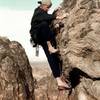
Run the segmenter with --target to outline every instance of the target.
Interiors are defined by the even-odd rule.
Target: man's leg
[[[63,66],[60,66],[60,61],[58,57],[57,58],[57,54],[50,54],[48,50],[48,47],[46,43],[45,43],[43,44],[42,45],[42,46],[47,57],[50,67],[52,71],[53,75],[56,79],[58,86],[59,87],[62,89],[63,87],[63,89],[67,88],[68,90],[69,87],[67,83],[66,85],[66,82],[62,80],[60,76],[61,76],[62,72],[62,68],[61,67]]]
[[[47,42],[49,52],[51,53],[55,53],[59,50],[55,48],[54,48],[51,43],[51,41],[54,36],[53,34],[54,34],[51,30],[47,22],[43,21],[45,22],[43,22],[38,26],[40,27],[39,30],[39,37],[42,42]]]
[[[55,49],[52,45],[50,41],[47,41],[47,42],[49,53],[54,53],[58,52],[58,49]]]
[[[53,53],[54,54],[50,54],[50,51],[49,53],[47,43],[43,43],[42,46],[46,55],[48,61],[51,69],[54,77],[57,78],[55,77],[60,77],[61,75],[61,71],[62,73],[61,69],[62,69],[60,65],[60,61],[58,57],[57,58],[57,54]]]

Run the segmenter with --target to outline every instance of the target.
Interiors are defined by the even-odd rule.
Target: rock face
[[[28,60],[24,50],[20,44],[14,41],[12,41],[12,42],[5,38],[0,37],[0,100],[34,100],[34,80],[32,76],[32,70],[31,68]]]
[[[43,95],[41,91],[40,93],[42,94],[43,99],[44,100],[100,100],[100,0],[64,0],[62,4],[62,11],[58,13],[60,14],[63,10],[63,12],[68,13],[67,17],[60,21],[64,23],[64,28],[61,29],[60,32],[57,37],[57,43],[58,47],[60,50],[61,58],[63,62],[63,65],[64,75],[66,79],[69,78],[72,86],[72,88],[69,92],[69,90],[63,91],[59,91],[58,92],[56,83],[53,78],[49,79],[48,80],[47,87],[45,87],[45,94],[47,95]],[[42,99],[38,98],[37,100],[42,100]],[[45,83],[42,84],[42,85],[43,86]],[[55,23],[57,23],[56,20]],[[47,79],[44,81],[45,82]]]
[[[63,21],[65,26],[64,27],[61,31],[57,38],[58,42],[58,46],[60,50],[61,57],[63,61],[64,72],[66,79],[68,76],[68,72],[70,69],[70,78],[72,86],[72,90],[70,94],[75,98],[70,100],[100,100],[100,0],[64,0],[62,5],[65,12],[69,14]]]

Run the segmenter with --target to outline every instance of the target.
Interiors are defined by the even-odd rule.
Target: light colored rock
[[[66,80],[69,76],[70,78],[71,83],[72,87],[72,90],[60,91],[58,91],[56,82],[54,80],[56,79],[51,78],[41,79],[42,83],[43,82],[37,90],[40,89],[40,92],[36,92],[39,96],[40,97],[36,100],[71,100],[100,100],[100,0],[63,0],[62,7],[62,11],[66,13],[68,13],[68,16],[62,20],[59,20],[64,23],[64,28],[61,29],[59,34],[57,36],[57,45],[60,50],[61,58],[63,61],[63,65],[64,73]],[[59,21],[58,20],[53,23],[59,23]],[[59,12],[60,14],[61,12],[61,11]]]
[[[75,85],[73,89],[75,90],[70,94],[72,95],[76,98],[70,100],[99,100],[100,98],[100,57],[100,0],[64,0],[63,4],[61,5],[65,6],[62,8],[67,12],[65,13],[69,13],[69,16],[65,19],[63,21],[65,26],[63,30],[59,36],[56,38],[60,41],[57,42],[60,50],[61,57],[63,61],[63,66],[65,70],[65,74],[67,77],[68,73],[66,70],[66,68],[72,67],[73,71],[73,75],[77,78],[74,78],[71,76],[72,85]],[[79,83],[75,84],[78,78],[79,78]],[[83,99],[79,99],[82,98],[83,96]],[[64,38],[61,38],[62,37]]]
[[[11,41],[6,38],[0,37],[0,100],[34,100],[34,80],[32,74],[32,70],[26,55],[25,52],[25,51],[19,43],[14,41]]]

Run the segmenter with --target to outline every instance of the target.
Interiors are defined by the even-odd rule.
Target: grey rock
[[[56,43],[58,43],[58,48],[60,49],[61,59],[63,60],[63,64],[64,74],[66,78],[68,77],[70,77],[71,82],[72,86],[72,90],[70,94],[70,97],[75,98],[70,100],[100,100],[100,0],[64,0],[63,5],[63,10],[65,10],[65,13],[69,13],[68,17],[62,20],[63,24],[64,22],[64,27],[60,34],[58,35],[57,40],[60,40]],[[65,70],[67,69],[72,69],[69,71]]]
[[[32,70],[28,60],[24,49],[19,43],[14,41],[10,41],[9,39],[2,37],[0,37],[0,100],[34,100],[34,80],[32,74]]]
[[[52,77],[49,77],[41,79],[39,86],[36,90],[35,94],[40,96],[37,96],[37,100],[100,100],[100,0],[63,0],[61,12],[60,10],[59,14],[66,13],[68,13],[68,16],[62,20],[58,21],[59,20],[56,20],[53,22],[54,26],[58,27],[59,26],[55,24],[59,24],[57,23],[62,22],[64,23],[64,27],[60,29],[60,33],[58,29],[57,39],[57,45],[60,51],[60,58],[62,59],[63,63],[63,74],[65,78],[65,79],[70,81],[72,86],[72,89],[68,90],[58,91],[56,81],[53,80],[56,80]]]

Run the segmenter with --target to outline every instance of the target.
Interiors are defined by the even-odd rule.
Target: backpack
[[[36,48],[36,56],[39,56],[39,45],[38,32],[35,31],[37,30],[31,31],[30,29],[30,33],[31,39],[30,37],[30,42],[32,45],[32,46]]]
[[[31,38],[30,41],[34,48],[35,47],[38,45],[39,45],[38,33],[37,30],[33,30],[31,31],[30,29],[30,34]]]

